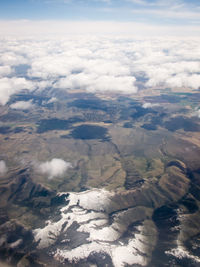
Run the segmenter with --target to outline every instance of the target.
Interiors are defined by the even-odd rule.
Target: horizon
[[[191,1],[181,0],[172,1],[154,0],[149,1],[143,0],[125,0],[121,1],[115,0],[88,0],[84,1],[76,0],[26,0],[15,1],[7,0],[0,3],[0,36],[11,35],[53,35],[76,34],[115,34],[143,36],[199,36],[200,30],[200,2],[195,0]]]

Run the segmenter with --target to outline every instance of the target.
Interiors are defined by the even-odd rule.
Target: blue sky
[[[163,35],[200,36],[200,0],[0,0],[0,35],[16,35],[47,34],[54,35],[92,33],[107,34],[114,33],[118,34],[153,35],[159,36]]]
[[[15,20],[19,19],[42,20],[84,20],[113,21],[130,21],[146,23],[171,24],[200,24],[200,0],[131,0],[0,0],[0,20]]]

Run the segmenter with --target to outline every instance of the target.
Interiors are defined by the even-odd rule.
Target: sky
[[[19,0],[15,1],[11,0],[0,0],[0,13],[1,19],[19,19],[48,20],[52,19],[57,20],[104,20],[129,21],[163,23],[185,23],[200,24],[200,0],[130,0]]]
[[[22,34],[25,32],[33,33],[37,32],[49,32],[49,27],[53,32],[61,32],[61,28],[70,28],[69,32],[73,27],[75,32],[81,31],[96,32],[113,32],[118,31],[128,33],[134,32],[136,28],[145,28],[146,32],[152,31],[149,27],[153,27],[153,31],[159,28],[159,31],[162,32],[162,28],[169,34],[171,29],[173,32],[175,27],[175,34],[185,31],[186,34],[197,35],[200,33],[200,0],[110,0],[14,0],[0,0],[0,34]],[[69,24],[62,24],[64,22]]]

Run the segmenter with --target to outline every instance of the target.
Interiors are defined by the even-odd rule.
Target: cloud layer
[[[86,36],[96,35],[100,36],[105,35],[111,36],[124,35],[149,37],[166,36],[194,36],[198,37],[200,32],[199,19],[197,24],[193,19],[192,23],[178,24],[174,23],[173,25],[166,23],[167,24],[155,23],[147,23],[145,19],[151,16],[160,19],[174,17],[174,18],[188,16],[196,18],[198,15],[197,11],[193,12],[176,12],[174,11],[166,12],[170,7],[166,7],[162,10],[137,9],[128,7],[130,8],[124,10],[120,8],[118,10],[119,15],[124,15],[125,17],[129,14],[130,18],[139,18],[144,17],[145,22],[141,22],[141,19],[134,21],[127,21],[127,17],[124,22],[118,21],[119,17],[110,21],[104,21],[100,20],[90,21],[86,20],[82,21],[50,20],[0,20],[0,36],[13,36],[17,38],[19,36],[23,38],[25,36],[27,37],[34,36],[42,38],[47,36],[50,37],[63,38],[63,36],[88,35]],[[108,14],[111,13],[115,10],[107,8]]]
[[[49,161],[39,164],[38,171],[43,174],[48,175],[48,178],[51,179],[62,176],[66,172],[68,168],[72,167],[71,163],[67,162],[62,159],[55,158],[50,161]]]
[[[53,39],[23,39],[17,38],[0,39],[0,104],[5,105],[9,100],[12,95],[18,93],[23,90],[31,91],[36,90],[43,90],[49,88],[53,91],[60,89],[65,90],[71,90],[80,89],[91,92],[119,92],[133,94],[137,94],[141,84],[146,88],[169,88],[176,87],[181,89],[184,87],[197,90],[200,85],[200,57],[199,38],[154,38],[112,37],[104,36],[100,37],[90,36],[72,36],[57,40]],[[18,73],[15,69],[25,65],[24,72]]]

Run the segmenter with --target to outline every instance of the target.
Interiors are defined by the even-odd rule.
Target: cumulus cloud
[[[31,67],[28,72],[29,77],[42,79],[45,81],[52,81],[52,87],[66,89],[84,89],[90,91],[116,91],[137,93],[137,89],[135,85],[136,80],[130,69],[129,65],[121,60],[123,56],[121,51],[111,42],[106,39],[104,44],[99,43],[100,39],[89,39],[87,43],[84,39],[77,40],[76,38],[73,40],[66,40],[60,45],[62,46],[53,50],[60,53],[55,53],[51,52],[49,56],[45,54],[39,58],[33,58],[32,60]],[[88,46],[88,42],[91,47],[89,50]]]
[[[30,109],[34,107],[34,105],[31,100],[29,101],[19,101],[12,104],[9,106],[13,109],[17,109],[26,110]]]
[[[134,85],[135,81],[136,81],[135,77],[127,76],[111,76],[107,75],[99,76],[95,74],[86,74],[82,73],[80,74],[74,75],[70,75],[68,78],[62,79],[57,83],[56,82],[55,87],[66,89],[70,88],[71,89],[85,89],[88,91],[92,92],[99,91],[103,92],[110,91],[118,91],[128,93],[136,93],[137,89]]]
[[[0,79],[0,104],[5,105],[9,100],[11,95],[12,95],[19,92],[24,89],[31,90],[35,89],[34,88],[34,84],[30,81],[29,81],[24,78],[15,78],[17,77],[9,78],[5,77]]]
[[[143,83],[143,87],[151,88],[185,87],[198,90],[200,83],[200,57],[199,38],[177,38],[173,37],[163,38],[141,38],[109,36],[100,37],[91,35],[86,37],[82,36],[71,36],[57,40],[48,38],[39,40],[31,39],[20,39],[15,38],[6,40],[0,40],[0,103],[4,105],[9,101],[11,95],[19,92],[24,89],[31,90],[36,89],[41,91],[50,89],[52,93],[58,89],[68,90],[80,89],[92,92],[103,92],[110,91],[136,94],[138,91],[138,82]],[[25,77],[19,78],[15,77],[12,66],[16,66],[21,64],[27,64],[29,67]],[[53,93],[54,98],[57,95]]]
[[[23,55],[15,53],[16,52],[14,47],[13,46],[13,51],[2,53],[4,54],[0,55],[0,64],[2,64],[11,66],[15,66],[19,64],[20,61],[20,64],[26,64],[27,62],[27,60]]]
[[[71,163],[67,162],[62,159],[56,158],[55,158],[50,161],[49,161],[39,164],[38,170],[40,173],[48,175],[49,180],[50,179],[54,179],[53,178],[62,176],[66,172],[68,168],[72,167]]]
[[[181,73],[167,79],[166,83],[170,85],[168,86],[175,87],[189,87],[195,89],[199,89],[200,87],[200,74],[195,74],[189,75],[186,73]]]
[[[147,102],[143,104],[142,107],[145,108],[150,108],[155,107],[160,105],[156,103],[151,103]]]
[[[0,163],[0,175],[5,175],[7,172],[8,171],[5,161],[1,160]]]
[[[10,66],[0,66],[0,77],[3,77],[11,74],[12,72],[12,70]]]

